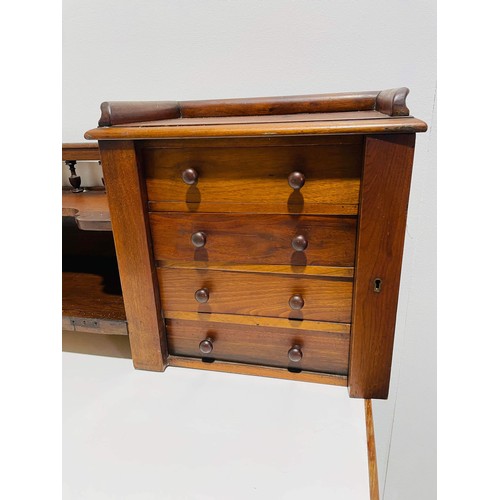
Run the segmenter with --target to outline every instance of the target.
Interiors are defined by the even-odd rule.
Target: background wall
[[[435,172],[436,138],[435,130],[436,50],[435,6],[433,0],[422,0],[417,2],[356,0],[298,0],[234,1],[222,0],[107,0],[63,0],[63,142],[83,141],[83,133],[97,124],[100,103],[105,100],[179,100],[300,94],[381,89],[406,86],[412,90],[407,101],[412,114],[429,123],[429,132],[418,135],[406,239],[390,397],[374,404],[380,480],[384,500],[418,500],[435,498],[436,480],[436,421],[435,262],[436,236],[435,230],[436,192]],[[79,169],[85,184],[87,174]]]

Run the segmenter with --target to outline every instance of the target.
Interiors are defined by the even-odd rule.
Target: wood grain
[[[396,114],[400,107],[404,105],[409,89],[403,88],[380,91],[349,92],[306,95],[221,99],[186,101],[125,101],[105,102],[101,104],[101,117],[99,121],[99,126],[104,127],[125,123],[158,120],[173,118],[225,117],[242,116],[246,117],[255,116],[266,116],[304,113],[310,115],[317,113],[361,112],[382,109],[385,114],[390,115]]]
[[[62,143],[62,161],[71,160],[81,161],[96,160],[100,160],[100,155],[98,146],[97,142],[88,142],[84,143]]]
[[[121,279],[133,361],[136,368],[161,371],[165,368],[167,354],[165,328],[161,317],[156,275],[153,261],[151,240],[146,210],[146,198],[142,175],[137,165],[134,144],[126,141],[109,142],[105,141],[99,144],[101,152],[103,170],[106,183],[115,244]]]
[[[355,276],[349,382],[349,392],[351,397],[387,399],[388,395],[395,326],[408,201],[412,169],[415,134],[366,137],[365,161],[361,194]],[[380,293],[374,291],[374,279],[382,279]]]
[[[428,129],[426,123],[418,119],[410,117],[392,117],[356,120],[355,114],[348,119],[336,121],[329,120],[294,122],[254,124],[255,123],[212,125],[202,125],[179,127],[163,127],[159,123],[156,127],[154,122],[150,122],[149,126],[107,127],[92,129],[85,133],[85,139],[114,140],[126,139],[130,140],[141,139],[158,139],[170,137],[175,138],[196,136],[201,137],[264,137],[276,135],[291,136],[301,135],[362,134],[394,134],[424,132]]]
[[[77,225],[81,230],[100,231],[112,231],[106,192],[103,190],[87,190],[81,193],[73,193],[69,188],[62,191],[62,215],[67,216],[74,217]]]
[[[127,322],[124,320],[111,320],[92,318],[87,318],[64,316],[62,318],[62,329],[66,331],[70,331],[84,333],[111,335],[120,335],[127,336],[128,334]]]
[[[335,267],[303,265],[298,266],[290,265],[269,265],[249,264],[245,265],[241,264],[232,264],[224,262],[216,263],[197,261],[192,260],[188,262],[173,261],[161,259],[156,261],[157,267],[164,267],[188,269],[206,269],[210,270],[247,272],[252,273],[262,273],[296,275],[335,277],[338,278],[353,278],[354,274],[354,267]]]
[[[339,333],[344,334],[350,334],[350,324],[303,320],[299,321],[291,319],[263,317],[232,314],[222,314],[197,312],[171,311],[166,313],[166,318],[194,321],[209,321],[212,323],[223,323],[255,326],[285,328],[296,331],[308,330]]]
[[[346,217],[272,215],[204,214],[150,213],[149,217],[153,241],[155,259],[185,262],[244,264],[307,266],[321,266],[352,267],[354,263],[354,252],[356,232],[356,217]],[[201,248],[194,247],[191,241],[191,235],[202,231],[206,236],[206,244]],[[303,251],[294,251],[291,240],[300,235],[307,239],[307,248]]]
[[[70,267],[63,268],[62,279],[62,311],[64,316],[73,317],[95,319],[126,320],[123,298],[118,273],[112,267],[108,268],[104,265],[93,269],[83,266],[81,262],[73,271]]]
[[[352,281],[320,277],[268,275],[222,271],[158,268],[158,276],[163,310],[166,315],[171,311],[210,312],[326,321],[344,323],[351,323]],[[299,311],[290,309],[288,302],[293,294],[300,294],[304,300],[304,307]],[[210,294],[209,301],[200,305],[194,298],[195,291],[202,288],[207,288]]]
[[[264,202],[255,203],[237,202],[225,202],[207,201],[201,198],[199,202],[187,203],[183,201],[172,202],[166,201],[149,201],[148,205],[151,212],[159,212],[163,211],[170,212],[209,213],[239,213],[250,214],[255,213],[305,215],[358,215],[358,204],[344,205],[325,203],[317,203],[309,204],[299,203],[297,204],[293,203],[296,198],[299,202],[301,197],[294,197],[286,204],[279,202],[274,202],[272,198]]]
[[[349,340],[349,334],[301,330],[290,330],[286,328],[265,327],[222,323],[213,323],[209,321],[187,321],[167,318],[167,325],[169,352],[174,355],[239,362],[311,371],[347,375]],[[288,351],[295,345],[300,345],[304,356],[300,362],[293,362],[288,359]],[[213,351],[209,354],[202,354],[199,349],[199,343],[209,336],[213,342]]]
[[[363,156],[362,145],[354,144],[339,145],[333,144],[318,146],[262,148],[257,147],[217,148],[208,147],[204,148],[162,148],[141,149],[140,158],[145,172],[149,200],[183,202],[195,205],[201,203],[236,203],[265,204],[270,201],[282,207],[281,211],[287,213],[289,205],[307,206],[316,203],[357,205],[359,196],[359,183]],[[294,191],[288,184],[288,175],[295,171],[301,171],[305,176],[305,183],[300,191]],[[189,186],[182,181],[182,172],[189,167],[195,169],[199,176],[197,184]]]
[[[283,368],[278,368],[221,361],[215,361],[208,363],[198,359],[186,357],[174,356],[169,356],[168,360],[169,366],[180,367],[237,374],[275,378],[303,382],[318,383],[339,386],[347,386],[347,377],[338,375],[308,372],[309,371],[293,372]]]
[[[365,399],[365,417],[367,441],[368,460],[369,472],[370,494],[370,500],[379,500],[378,470],[377,466],[376,447],[374,428],[372,408],[372,401],[369,399]]]

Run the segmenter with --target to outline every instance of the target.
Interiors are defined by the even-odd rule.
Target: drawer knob
[[[195,248],[201,248],[205,246],[207,237],[205,233],[200,231],[196,232],[191,235],[191,241]]]
[[[301,295],[296,294],[289,298],[289,305],[291,309],[296,310],[300,310],[303,308],[304,304],[304,300]]]
[[[197,183],[198,179],[198,175],[197,171],[191,168],[187,168],[189,169],[185,169],[182,173],[182,179],[185,184],[189,185],[193,185]]]
[[[294,237],[292,241],[292,246],[294,250],[300,252],[304,251],[307,247],[308,246],[308,242],[306,238],[302,235],[297,235],[299,236]]]
[[[208,354],[212,352],[213,350],[213,341],[211,338],[207,338],[199,343],[199,350],[204,354]]]
[[[291,188],[295,190],[298,190],[302,188],[305,182],[305,176],[303,173],[299,172],[295,171],[297,172],[292,172],[288,177],[288,183]]]
[[[293,362],[298,362],[302,360],[303,354],[299,345],[294,345],[288,352],[288,356],[289,360]]]
[[[195,292],[195,297],[196,301],[200,303],[204,303],[208,302],[209,298],[209,292],[207,288],[201,288]]]

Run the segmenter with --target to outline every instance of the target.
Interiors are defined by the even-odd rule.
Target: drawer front
[[[191,321],[167,319],[167,337],[169,353],[175,355],[262,365],[343,375],[347,375],[349,346],[349,334],[302,330],[296,331],[284,328],[274,328],[233,324],[218,323],[207,321]],[[290,361],[289,352],[295,345],[300,347],[301,358],[297,361]],[[201,352],[200,343],[208,338],[212,348],[211,353]]]
[[[158,268],[159,285],[164,316],[170,311],[191,311],[221,313],[315,320],[347,323],[351,323],[352,280],[339,280],[323,277],[312,277],[224,271]],[[198,291],[198,299],[204,300],[208,295],[208,300],[204,303],[197,302],[195,295]],[[303,300],[303,306],[299,309],[291,309],[290,302],[297,308]]]
[[[155,259],[173,262],[202,262],[213,263],[269,265],[316,266],[353,266],[356,234],[356,217],[346,217],[275,215],[253,214],[248,215],[234,214],[193,214],[171,213],[151,213],[150,217]]]
[[[315,145],[252,147],[188,147],[181,148],[155,147],[146,147],[139,150],[139,156],[146,180],[149,201],[176,203],[191,211],[215,204],[219,205],[218,211],[223,211],[223,204],[248,205],[260,212],[270,212],[278,208],[281,213],[300,212],[312,204],[335,204],[358,205],[360,176],[362,162],[362,145],[358,138],[345,138],[346,143],[323,144]],[[298,172],[304,175],[304,185],[299,189],[293,189],[289,184],[288,176],[294,172]],[[190,182],[196,178],[195,184],[187,184],[185,180]]]

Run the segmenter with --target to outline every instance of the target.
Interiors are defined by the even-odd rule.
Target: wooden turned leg
[[[72,192],[75,193],[79,193],[85,191],[80,187],[81,185],[81,177],[76,174],[76,163],[78,163],[74,160],[66,160],[65,162],[68,166],[70,170],[70,174],[69,181],[72,187],[73,187]]]

